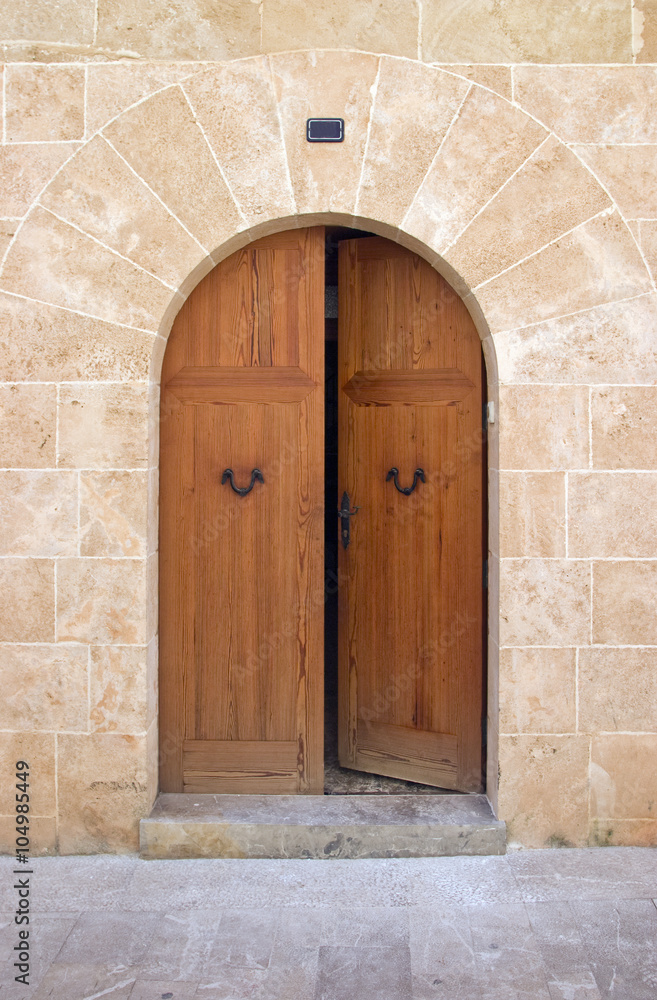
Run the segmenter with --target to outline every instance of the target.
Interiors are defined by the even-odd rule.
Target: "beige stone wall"
[[[0,12],[0,39],[4,39],[0,209],[0,572],[5,600],[0,616],[1,771],[9,774],[18,755],[33,764],[34,842],[43,853],[134,850],[137,822],[156,794],[157,379],[166,336],[182,299],[216,261],[267,230],[330,220],[358,223],[420,251],[464,294],[482,334],[497,417],[491,441],[490,793],[508,823],[510,841],[524,845],[657,842],[657,640],[656,434],[657,430],[657,182],[657,16],[650,1],[544,5],[378,0],[345,7],[278,0],[226,0],[207,8],[190,0],[168,3],[32,1]],[[348,135],[341,147],[307,146],[302,125],[310,114],[342,114]],[[0,803],[1,847],[12,846],[9,799]],[[345,47],[345,52],[278,52],[313,44]]]
[[[401,56],[432,63],[545,63],[550,64],[649,63],[657,58],[657,5],[654,0],[505,0],[363,0],[213,0],[212,4],[198,0],[21,0],[0,10],[0,39],[6,61],[24,61],[125,59],[217,61],[297,49],[320,48],[345,48]]]

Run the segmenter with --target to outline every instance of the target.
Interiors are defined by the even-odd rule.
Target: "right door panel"
[[[425,260],[382,238],[365,238],[342,242],[339,251],[339,487],[359,509],[349,520],[349,545],[340,544],[339,664],[339,745],[341,766],[464,791],[482,789],[482,718],[484,650],[484,448],[481,344],[468,311],[446,281]]]

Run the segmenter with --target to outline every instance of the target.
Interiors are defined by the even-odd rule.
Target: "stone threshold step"
[[[369,795],[356,796],[199,794],[159,794],[150,816],[140,821],[140,852],[143,859],[218,858],[278,859],[291,858],[333,859],[406,858],[468,855],[497,855],[506,853],[506,824],[495,819],[486,795]]]

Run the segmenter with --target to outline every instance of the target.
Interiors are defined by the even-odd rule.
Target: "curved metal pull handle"
[[[425,474],[423,469],[418,467],[415,471],[412,486],[404,488],[400,486],[398,478],[399,471],[395,466],[388,471],[386,478],[386,482],[393,478],[396,489],[401,493],[407,496],[413,493],[417,485],[418,480],[421,480],[424,484],[426,481]]]
[[[222,486],[228,479],[234,492],[241,496],[247,495],[252,489],[256,480],[264,484],[264,478],[262,472],[258,469],[252,469],[250,484],[246,487],[241,488],[236,486],[234,480],[234,474],[232,469],[229,468],[223,471],[221,482]]]
[[[338,516],[341,520],[341,535],[343,547],[346,549],[348,547],[350,539],[350,519],[360,508],[357,506],[351,509],[350,500],[347,492],[345,491],[342,496],[341,505],[338,511]]]

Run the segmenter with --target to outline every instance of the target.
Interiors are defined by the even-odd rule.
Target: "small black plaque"
[[[308,142],[342,142],[344,138],[344,120],[340,118],[309,118],[306,124],[306,134]]]

